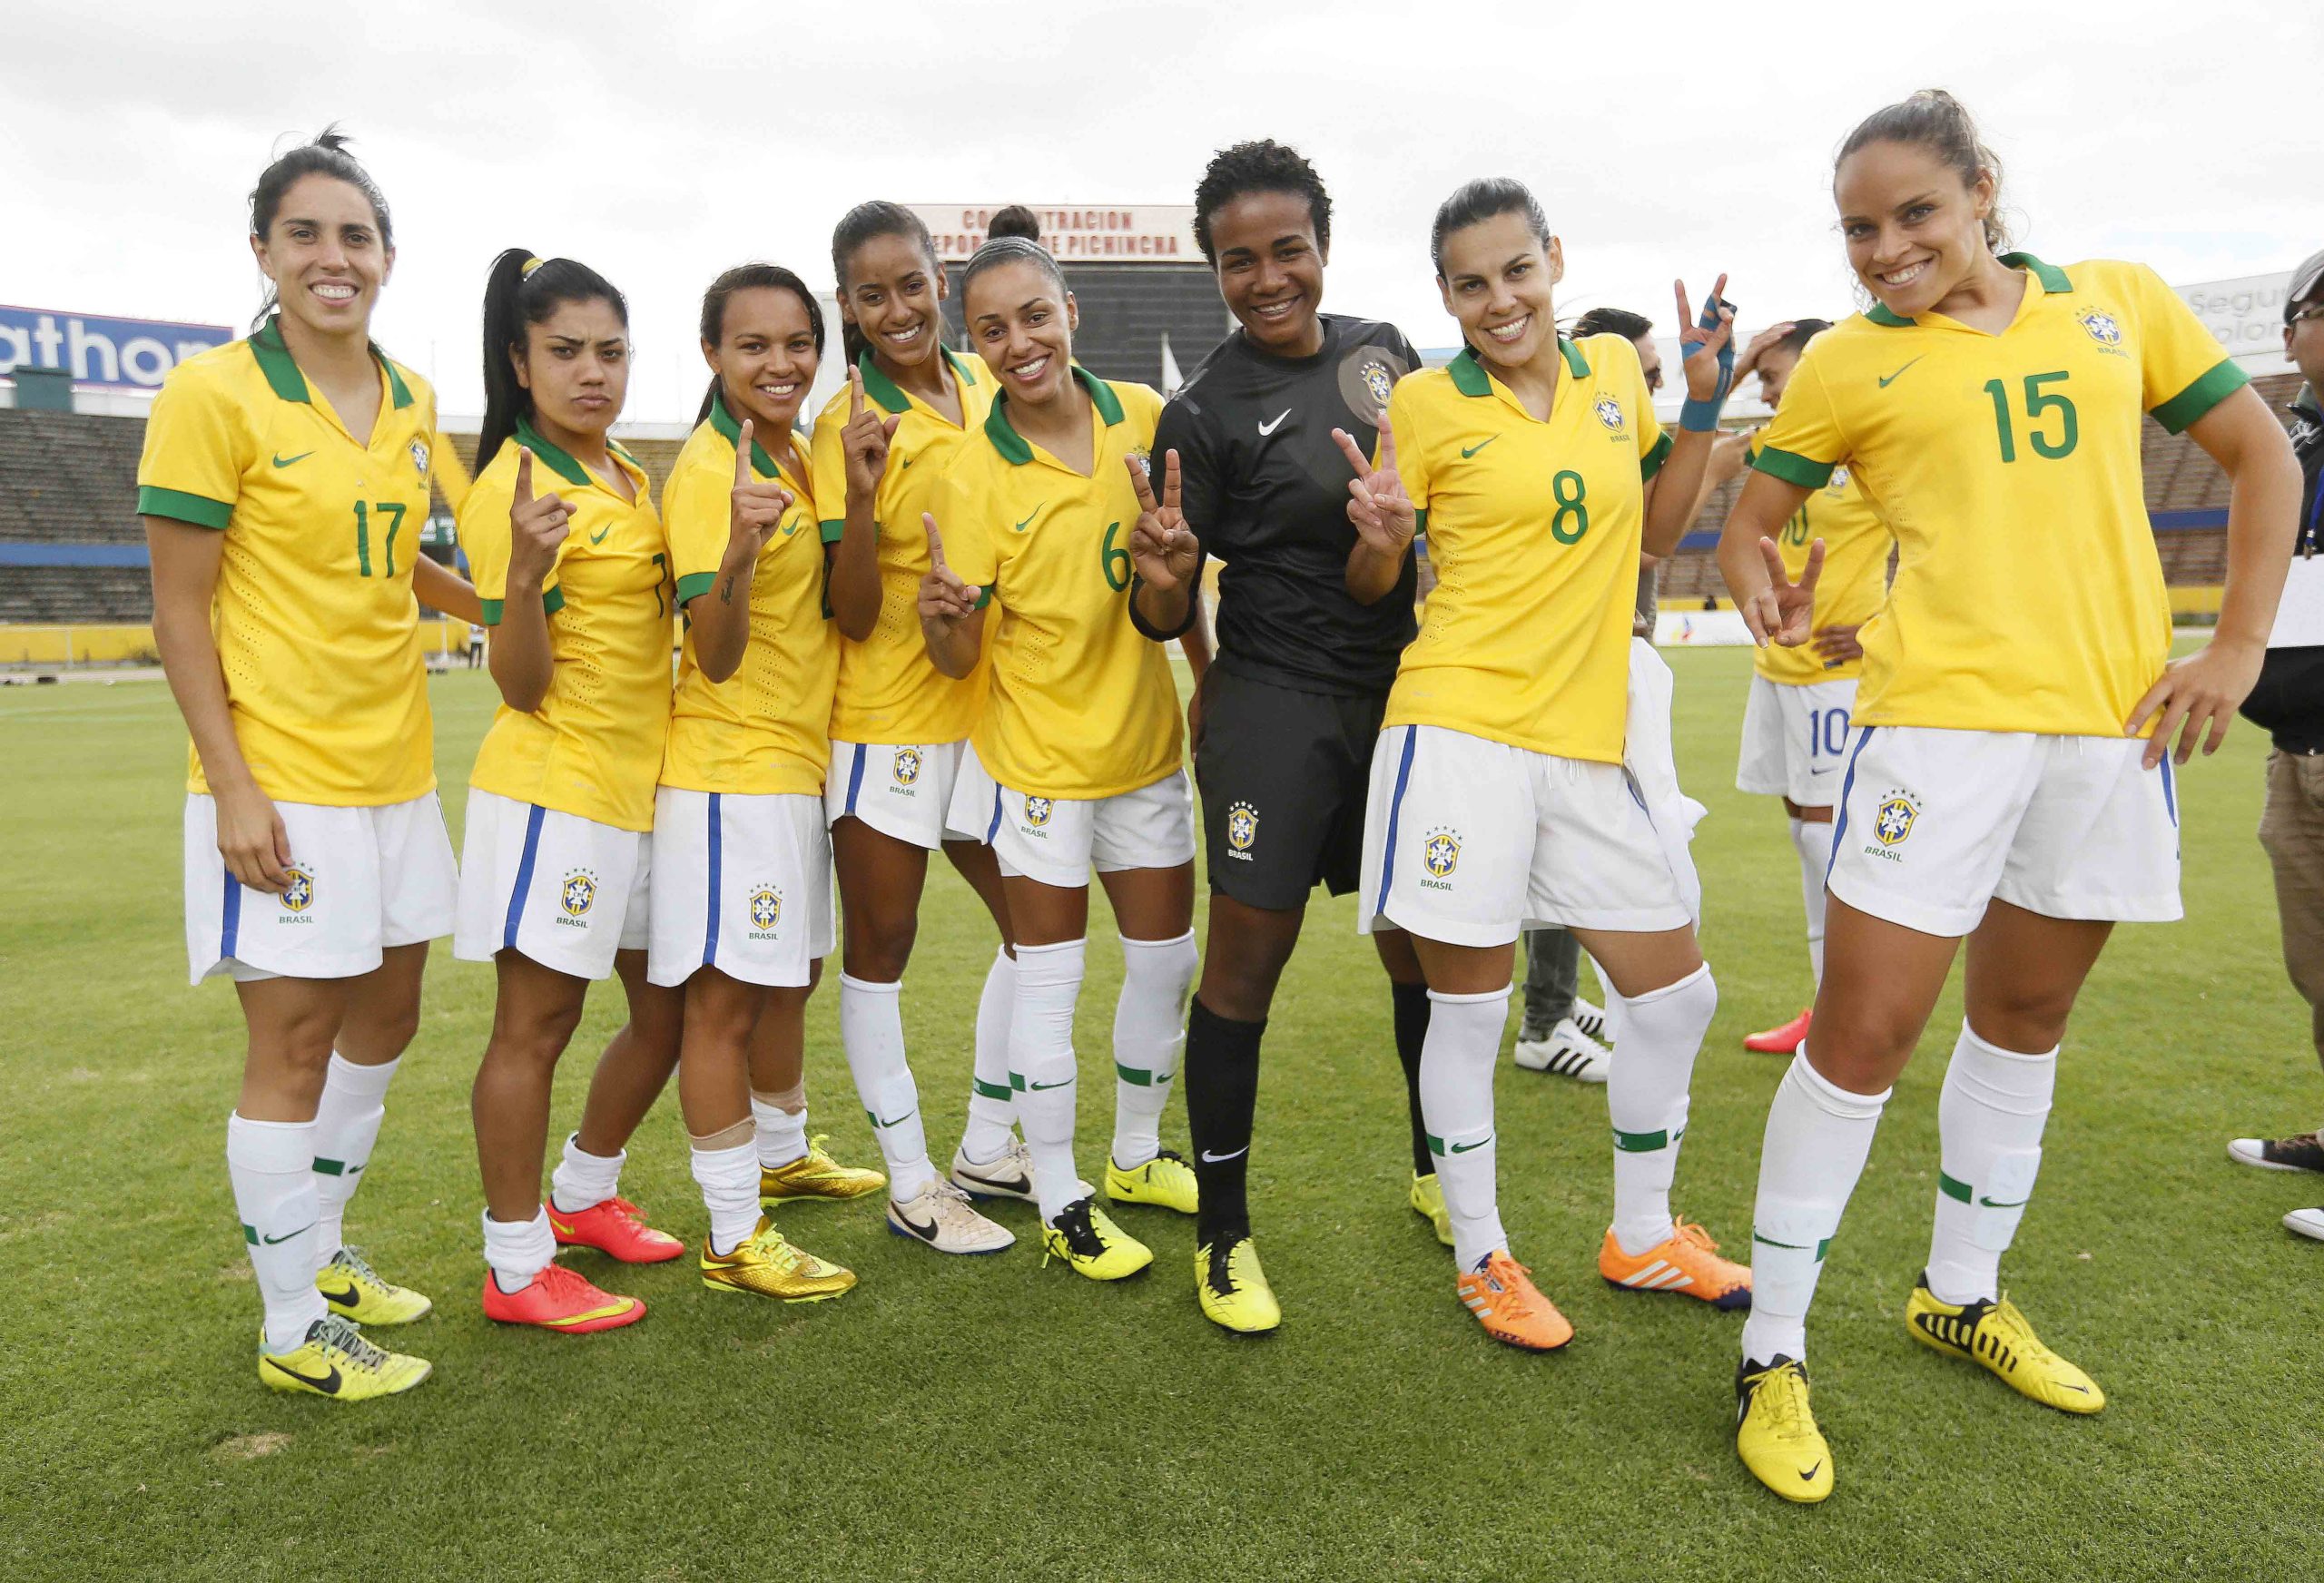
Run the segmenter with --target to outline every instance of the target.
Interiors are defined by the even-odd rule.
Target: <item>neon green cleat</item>
[[[2103,1392],[2083,1371],[2051,1352],[2038,1338],[2020,1311],[2006,1298],[1962,1305],[1943,1303],[1928,1289],[1925,1274],[1908,1297],[1905,1319],[1914,1339],[1937,1352],[1974,1362],[2033,1401],[2073,1414],[2095,1414],[2106,1405]]]
[[[1098,1282],[1118,1280],[1143,1272],[1153,1261],[1150,1249],[1116,1226],[1097,1205],[1093,1197],[1086,1195],[1068,1204],[1053,1223],[1043,1225],[1044,1265],[1052,1258],[1060,1258],[1078,1273]]]
[[[301,1345],[287,1354],[260,1353],[258,1368],[261,1381],[277,1391],[316,1394],[337,1401],[361,1401],[399,1393],[416,1387],[429,1376],[433,1366],[425,1360],[385,1351],[364,1339],[351,1322],[335,1314],[312,1322]]]
[[[1745,1360],[1737,1374],[1738,1411],[1737,1450],[1747,1469],[1766,1487],[1787,1500],[1801,1504],[1817,1504],[1830,1496],[1834,1486],[1833,1458],[1811,1412],[1807,1378],[1802,1362],[1780,1354],[1767,1365]]]
[[[1433,1173],[1424,1175],[1414,1172],[1408,1195],[1408,1206],[1430,1223],[1439,1242],[1449,1248],[1454,1242],[1449,1214],[1446,1207],[1439,1177]]]
[[[317,1275],[316,1284],[332,1313],[363,1326],[392,1326],[414,1322],[432,1311],[432,1300],[418,1292],[395,1285],[379,1276],[356,1249],[343,1246]]]
[[[1225,1330],[1242,1335],[1269,1332],[1280,1325],[1281,1309],[1263,1270],[1254,1243],[1248,1234],[1236,1234],[1221,1243],[1203,1245],[1194,1253],[1197,1295],[1204,1316]]]
[[[1185,1156],[1167,1149],[1160,1151],[1154,1159],[1132,1170],[1121,1170],[1108,1157],[1105,1185],[1107,1196],[1115,1204],[1155,1205],[1191,1215],[1197,1212],[1198,1199],[1196,1178]]]

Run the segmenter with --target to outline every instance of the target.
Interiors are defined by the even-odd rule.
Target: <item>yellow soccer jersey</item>
[[[1141,508],[1123,458],[1148,457],[1162,401],[1149,387],[1101,380],[1077,365],[1074,369],[1096,408],[1095,465],[1087,478],[1021,438],[1009,421],[1006,396],[994,401],[980,440],[963,448],[951,465],[936,511],[949,564],[963,581],[990,590],[984,647],[990,659],[990,692],[971,739],[987,772],[1010,790],[1045,797],[1093,801],[1150,785],[1179,768],[1183,752],[1177,695],[1163,647],[1135,630],[1128,610],[1132,566],[1128,546]]]
[[[411,576],[429,511],[436,398],[424,381],[376,352],[382,384],[379,410],[368,442],[352,437],[320,391],[309,387],[272,320],[255,335],[191,358],[169,374],[149,414],[138,476],[138,512],[224,532],[212,622],[237,741],[259,787],[273,800],[338,806],[379,806],[414,799],[433,791],[432,732]],[[189,752],[189,791],[209,790],[197,754]]]
[[[1634,346],[1618,335],[1560,342],[1565,364],[1548,421],[1536,418],[1469,352],[1397,383],[1387,408],[1404,487],[1422,516],[1439,583],[1424,605],[1419,634],[1404,652],[1383,723],[1440,725],[1539,752],[1619,764],[1623,755],[1630,632],[1642,540],[1644,482],[1660,467],[1671,447],[1655,417]]]
[[[1886,570],[1892,539],[1886,524],[1859,490],[1846,467],[1835,467],[1829,479],[1803,503],[1775,536],[1788,576],[1796,580],[1803,572],[1812,543],[1820,538],[1826,546],[1826,558],[1818,579],[1813,614],[1813,626],[1865,625],[1877,614],[1886,595]],[[1858,678],[1863,668],[1862,657],[1828,666],[1809,644],[1788,647],[1773,644],[1754,651],[1757,674],[1777,683],[1797,685]]]
[[[595,478],[579,462],[522,421],[473,482],[459,511],[458,530],[489,626],[500,621],[512,546],[510,515],[520,447],[532,450],[534,494],[556,493],[569,506],[568,531],[543,591],[554,665],[548,691],[537,711],[526,714],[501,704],[478,752],[469,783],[496,794],[630,831],[649,831],[670,719],[672,691],[672,612],[665,538],[643,469],[616,446],[610,452],[635,490],[633,504]]]
[[[2166,663],[2171,626],[2163,575],[2143,504],[2140,413],[2151,412],[2173,433],[2196,421],[2247,379],[2212,336],[2150,269],[2098,260],[2060,269],[2021,252],[2004,261],[2026,271],[2025,295],[2011,325],[1990,336],[1939,314],[1906,320],[1878,306],[1817,337],[1806,349],[1753,465],[1792,484],[1817,489],[1841,464],[1896,537],[1900,565],[1886,606],[1860,638],[1866,652],[1856,723],[2115,736]]]
[[[661,783],[688,790],[753,794],[821,793],[829,760],[829,729],[841,644],[825,603],[825,549],[816,527],[808,469],[781,469],[755,438],[753,443],[754,477],[782,482],[798,500],[761,549],[751,589],[748,639],[738,669],[725,683],[713,683],[699,671],[691,631],[684,641]],[[678,457],[665,490],[664,516],[679,607],[696,597],[716,598],[715,583],[730,536],[730,501],[740,428],[719,397],[709,418],[696,428]],[[803,435],[793,449],[804,452]]]
[[[872,743],[936,743],[969,736],[988,683],[981,669],[957,682],[936,671],[926,656],[917,614],[918,587],[930,567],[921,515],[931,508],[950,458],[981,427],[993,401],[994,378],[980,362],[942,351],[953,374],[964,419],[959,428],[887,379],[866,352],[858,361],[868,402],[875,412],[900,417],[875,503],[881,605],[876,627],[862,643],[843,642],[831,733],[837,740]],[[841,435],[848,418],[850,392],[843,388],[828,403],[813,426],[812,467],[818,487],[816,511],[824,541],[837,543],[846,515],[848,484]]]

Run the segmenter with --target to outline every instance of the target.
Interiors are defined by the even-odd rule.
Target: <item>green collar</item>
[[[1005,392],[997,396],[985,422],[986,436],[998,452],[1012,465],[1023,465],[1032,460],[1033,447],[1019,435],[1006,415],[1008,397]],[[1098,415],[1108,428],[1118,425],[1124,420],[1124,409],[1110,386],[1078,363],[1071,365],[1071,372],[1088,392]]]
[[[739,445],[740,428],[724,401],[722,389],[714,392],[709,420],[712,427],[731,445]],[[779,468],[754,434],[752,460],[754,468],[768,479],[779,477]]]
[[[576,487],[586,487],[597,483],[586,467],[568,453],[541,437],[527,417],[518,417],[516,422],[512,438],[569,483]],[[608,454],[642,474],[643,470],[633,457],[616,443],[607,440]]]
[[[2027,252],[2016,251],[2000,255],[2000,261],[2010,268],[2026,270],[2045,294],[2064,294],[2073,290],[2067,273]],[[1889,328],[1909,327],[1915,323],[1915,320],[1896,314],[1884,304],[1876,303],[1864,315],[1871,323]]]
[[[880,368],[868,347],[859,357],[857,364],[867,395],[891,414],[901,414],[910,409],[910,398]],[[940,347],[940,351],[957,379],[966,385],[974,386],[979,382],[969,362],[948,347]]]
[[[279,314],[271,315],[264,325],[248,339],[257,362],[277,398],[311,406],[310,388],[281,338]],[[410,407],[414,399],[399,369],[374,343],[369,343],[369,350],[387,376],[393,408],[399,409]]]
[[[1473,348],[1466,348],[1447,365],[1447,371],[1457,390],[1468,397],[1484,397],[1492,391],[1491,376],[1483,368]],[[1590,365],[1575,343],[1561,336],[1558,344],[1571,375],[1577,378],[1588,377],[1590,372]]]

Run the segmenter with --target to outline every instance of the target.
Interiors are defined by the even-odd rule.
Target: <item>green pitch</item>
[[[2324,1185],[2230,1165],[2229,1136],[2313,1124],[2324,1107],[2302,1008],[2283,979],[2258,821],[2264,740],[2249,727],[2183,778],[2186,922],[2122,930],[2089,987],[2065,1055],[2039,1191],[2004,1276],[2046,1339],[2102,1381],[2111,1405],[2093,1421],[2051,1413],[1908,1341],[1897,1315],[1925,1253],[1936,1162],[1935,1100],[1959,1007],[1948,998],[1900,1088],[1825,1275],[1813,1337],[1817,1409],[1838,1455],[1839,1491],[1817,1510],[1783,1508],[1735,1463],[1729,1423],[1737,1320],[1689,1303],[1612,1294],[1593,1269],[1611,1186],[1602,1092],[1502,1066],[1498,1089],[1504,1214],[1519,1252],[1581,1332],[1565,1355],[1527,1356],[1490,1344],[1456,1304],[1448,1257],[1403,1203],[1407,1145],[1385,989],[1347,901],[1317,903],[1273,1018],[1251,1181],[1261,1247],[1288,1318],[1272,1339],[1232,1340],[1200,1320],[1191,1293],[1191,1223],[1152,1210],[1121,1214],[1158,1253],[1150,1273],[1111,1288],[1039,1266],[1029,1205],[999,1210],[1021,1241],[999,1258],[950,1261],[890,1236],[873,1204],[791,1209],[785,1232],[862,1277],[844,1300],[803,1309],[709,1298],[684,1263],[607,1276],[653,1306],[643,1326],[588,1339],[496,1331],[478,1313],[479,1205],[467,1096],[489,1017],[491,973],[437,949],[419,1035],[349,1229],[388,1274],[437,1298],[433,1317],[382,1338],[434,1360],[436,1377],[411,1396],[352,1409],[265,1392],[251,1367],[258,1313],[222,1162],[242,1037],[230,988],[185,987],[179,885],[182,729],[162,685],[132,682],[0,693],[0,814],[11,841],[0,884],[0,1576],[15,1578],[2016,1578],[2248,1577],[2312,1556],[2324,1363],[2316,1324],[2324,1254],[2275,1224]],[[1790,1016],[1807,992],[1795,862],[1776,803],[1730,791],[1748,656],[1735,650],[1675,653],[1681,777],[1711,811],[1696,841],[1722,1008],[1699,1066],[1677,1204],[1743,1254],[1765,1105],[1783,1063],[1741,1052],[1741,1033]],[[947,871],[933,879],[904,1007],[934,1155],[948,1159],[966,1106],[972,1004],[993,944],[974,900]],[[1081,1019],[1083,1169],[1094,1172],[1111,1121],[1105,1053],[1120,959],[1100,902]],[[702,1223],[672,1094],[634,1145],[625,1189],[693,1244]],[[877,1164],[837,1043],[833,994],[811,1011],[810,1107],[842,1158]],[[434,683],[444,796],[458,834],[463,772],[490,713],[490,683],[465,672]],[[564,1067],[555,1130],[568,1127],[621,998],[604,985]]]

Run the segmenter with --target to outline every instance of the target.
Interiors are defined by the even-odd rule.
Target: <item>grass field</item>
[[[2225,1137],[2315,1122],[2320,1098],[2304,1010],[2283,980],[2257,822],[2264,741],[2249,727],[2183,779],[2186,923],[2122,930],[2088,989],[2063,1066],[2039,1193],[2004,1275],[2047,1339],[2100,1378],[2112,1404],[2091,1421],[2050,1413],[1906,1339],[1897,1315],[1927,1245],[1939,1080],[1959,1014],[1948,998],[1897,1094],[1821,1287],[1812,1362],[1841,1484],[1822,1509],[1785,1508],[1735,1463],[1728,1420],[1737,1320],[1690,1303],[1617,1297],[1594,1274],[1610,1187],[1603,1093],[1502,1067],[1498,1097],[1504,1213],[1519,1252],[1581,1331],[1566,1354],[1531,1357],[1491,1345],[1455,1304],[1449,1258],[1403,1204],[1405,1120],[1384,987],[1346,902],[1317,902],[1272,1022],[1252,1179],[1262,1249],[1289,1317],[1274,1338],[1238,1342],[1203,1322],[1190,1293],[1190,1224],[1152,1210],[1123,1214],[1159,1256],[1147,1276],[1107,1288],[1039,1264],[1029,1205],[1001,1209],[1021,1242],[998,1259],[945,1260],[888,1235],[875,1204],[790,1211],[785,1230],[862,1277],[844,1301],[799,1309],[710,1300],[684,1263],[607,1278],[654,1305],[639,1328],[582,1340],[495,1330],[477,1312],[478,1191],[466,1096],[488,1021],[491,973],[437,948],[424,1015],[349,1230],[389,1275],[435,1295],[437,1313],[393,1342],[435,1360],[436,1378],[408,1398],[349,1409],[263,1391],[251,1366],[257,1309],[221,1157],[242,1037],[231,990],[184,986],[179,875],[181,726],[159,683],[0,692],[0,813],[12,838],[0,897],[0,1578],[2035,1578],[2259,1577],[2315,1553],[2304,1496],[2324,1480],[2319,1250],[2275,1224],[2324,1185],[2232,1166]],[[1675,653],[1681,778],[1713,810],[1696,840],[1722,1008],[1699,1069],[1677,1203],[1737,1251],[1746,1248],[1760,1127],[1781,1061],[1742,1053],[1739,1034],[1791,1014],[1807,989],[1794,861],[1775,805],[1729,791],[1748,655]],[[950,873],[934,880],[904,1006],[934,1154],[948,1157],[966,1106],[969,1018],[991,945],[980,911]],[[634,1145],[625,1188],[692,1242],[702,1224],[673,1095]],[[842,1158],[874,1160],[823,994],[811,1009],[810,1105]],[[467,673],[433,683],[447,811],[489,713],[489,682]],[[1101,1073],[1120,958],[1100,903],[1078,1039],[1086,1071]],[[621,1001],[604,986],[559,1079],[559,1136]],[[1085,1171],[1103,1146],[1110,1085],[1088,1082],[1082,1111]]]

